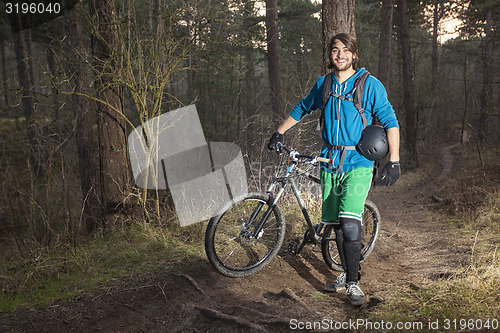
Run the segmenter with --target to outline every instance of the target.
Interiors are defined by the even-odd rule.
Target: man
[[[363,68],[357,69],[358,53],[356,40],[348,34],[340,33],[333,37],[328,49],[330,61],[330,67],[333,71],[332,95],[323,106],[323,88],[327,75],[319,78],[308,95],[293,108],[288,118],[283,122],[272,136],[268,145],[269,149],[275,149],[277,142],[283,142],[283,134],[305,116],[324,106],[323,111],[322,138],[324,142],[320,156],[331,158],[332,165],[321,164],[321,182],[323,199],[322,212],[322,223],[334,223],[338,249],[344,271],[334,282],[325,286],[325,290],[330,291],[346,288],[347,295],[351,303],[358,306],[365,302],[365,295],[359,286],[361,250],[361,222],[364,205],[371,183],[373,171],[373,162],[354,149],[360,140],[363,129],[362,115],[355,107],[352,100],[346,98],[355,90],[355,81],[367,70]],[[387,133],[390,160],[383,170],[382,178],[388,177],[388,186],[392,185],[400,176],[399,156],[399,127],[394,111],[388,100],[386,91],[382,83],[372,76],[368,76],[365,83],[362,98],[362,103],[367,122],[371,125],[373,117],[377,116]],[[347,151],[345,147],[352,147]]]

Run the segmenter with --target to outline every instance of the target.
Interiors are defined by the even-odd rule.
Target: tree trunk
[[[391,41],[392,37],[393,17],[393,0],[384,0],[382,5],[381,12],[380,35],[380,50],[379,55],[378,76],[379,80],[383,83],[389,95],[390,85],[391,59]]]
[[[2,73],[4,85],[4,100],[5,106],[9,106],[10,102],[9,90],[8,81],[8,76],[6,64],[5,42],[4,40],[0,40],[0,47],[2,59]]]
[[[411,48],[409,30],[409,19],[407,13],[407,4],[406,0],[398,0],[399,25],[399,30],[402,54],[403,70],[403,79],[404,101],[406,128],[406,139],[405,143],[410,157],[416,164],[418,163],[417,152],[417,122],[416,111],[414,105],[413,93],[414,89],[413,85],[412,68]]]
[[[161,4],[161,0],[152,0],[152,26],[153,36],[159,39],[163,31],[162,26],[163,28],[163,21],[161,16],[160,15]]]
[[[491,72],[492,68],[493,43],[492,36],[492,12],[490,8],[487,13],[485,31],[483,63],[483,82],[480,101],[480,113],[477,126],[480,145],[485,141],[486,137],[487,120],[492,108],[491,108],[493,99],[492,92],[492,87],[493,83],[492,80],[493,76]]]
[[[89,95],[90,80],[85,49],[83,41],[83,35],[81,19],[78,11],[73,8],[67,22],[68,34],[67,53],[70,60],[69,63],[73,89],[75,93],[72,97],[74,105],[76,118],[76,143],[78,158],[78,163],[80,174],[80,183],[83,197],[82,220],[86,230],[90,233],[100,224],[103,218],[103,208],[101,203],[101,199],[99,179],[98,156],[97,145],[92,132],[92,128],[95,123],[95,118],[92,111],[91,100],[83,95]],[[79,229],[74,225],[71,231],[75,232]]]
[[[266,39],[268,51],[268,67],[272,109],[273,113],[273,121],[276,127],[285,119],[285,103],[283,93],[280,62],[279,53],[279,41],[278,18],[277,0],[266,0],[266,19],[265,21],[267,33]]]
[[[25,119],[26,133],[29,146],[29,157],[36,175],[40,175],[43,173],[39,145],[36,132],[36,126],[34,118],[35,110],[35,98],[33,94],[33,88],[29,58],[27,47],[23,32],[23,28],[20,14],[9,14],[9,18],[11,26],[17,63],[17,68],[22,95],[21,102]]]
[[[53,78],[52,80],[54,80],[57,75],[56,66],[55,68],[56,62],[56,53],[52,45],[50,43],[47,48],[47,63],[50,74]],[[54,112],[54,120],[59,120],[60,116],[59,111],[61,107],[61,103],[60,96],[58,93],[57,88],[54,84],[52,88],[52,89],[54,108],[53,106]],[[71,60],[67,62],[71,64]]]
[[[249,0],[243,0],[244,5],[243,20],[245,38],[247,43],[244,49],[245,70],[244,81],[245,90],[244,97],[244,105],[241,115],[242,117],[239,132],[243,131],[243,136],[242,140],[244,143],[244,149],[248,149],[251,145],[250,141],[254,132],[254,121],[255,114],[253,106],[251,92],[253,92],[254,87],[253,83],[255,66],[253,59],[253,47],[251,44],[252,38],[250,29],[252,24],[250,18],[253,8],[253,2]]]
[[[323,0],[322,5],[322,15],[323,37],[323,69],[325,74],[328,72],[329,54],[327,54],[327,49],[331,39],[335,35],[342,32],[351,34],[351,35],[355,36],[355,0]]]
[[[464,85],[464,107],[462,119],[461,130],[461,140],[460,138],[461,145],[464,145],[465,133],[466,133],[465,128],[466,121],[467,117],[468,103],[468,77],[467,73],[468,65],[468,57],[467,52],[465,52],[464,59],[463,79]]]
[[[384,0],[382,4],[381,11],[380,34],[379,51],[378,78],[384,85],[389,96],[391,65],[391,45],[393,21],[393,0]],[[382,160],[375,161],[375,173],[373,179],[373,185],[379,185],[385,183],[381,178],[382,169],[389,161],[390,156],[388,155],[381,159]],[[373,122],[375,124],[381,124],[376,116]]]
[[[90,5],[96,33],[92,37],[93,50],[95,61],[95,77],[96,97],[101,101],[97,103],[98,123],[99,153],[100,178],[102,201],[107,214],[116,211],[124,201],[130,190],[131,178],[129,165],[125,119],[123,113],[123,88],[114,80],[119,76],[120,68],[120,59],[118,43],[118,24],[116,15],[115,2],[111,0],[91,0]]]
[[[30,23],[30,18],[28,15],[27,21],[29,22],[27,23],[29,28],[25,29],[24,28],[25,35],[26,47],[28,59],[29,67],[29,71],[30,75],[29,76],[31,81],[31,85],[34,89],[35,87],[35,75],[34,71],[35,67],[33,59],[32,44],[32,37]]]
[[[438,80],[439,68],[439,52],[438,45],[439,29],[439,24],[444,15],[444,5],[440,2],[434,3],[433,16],[432,51],[431,59],[432,59],[431,75],[432,73],[431,82],[431,94],[435,94],[436,89]]]

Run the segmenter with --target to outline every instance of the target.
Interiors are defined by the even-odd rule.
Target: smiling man
[[[392,185],[400,176],[399,156],[399,127],[394,111],[387,98],[386,90],[380,81],[370,75],[362,85],[357,85],[368,72],[363,68],[357,68],[358,56],[357,42],[350,34],[340,33],[332,38],[328,50],[332,74],[320,77],[315,84],[308,95],[295,105],[289,116],[272,135],[268,145],[268,149],[275,149],[278,142],[283,142],[283,135],[287,130],[313,111],[318,109],[322,110],[322,133],[323,145],[320,156],[330,158],[331,164],[321,164],[321,181],[323,201],[321,223],[334,225],[337,246],[344,271],[335,281],[325,286],[326,291],[342,290],[346,288],[348,298],[353,305],[362,305],[365,301],[365,296],[359,285],[362,242],[362,215],[366,198],[371,184],[374,160],[381,158],[372,156],[374,149],[385,146],[390,152],[390,160],[382,171],[382,178],[388,177],[388,186]],[[356,106],[355,89],[362,89],[362,104]],[[385,129],[370,125],[376,115]],[[323,91],[326,85],[328,96],[326,100]],[[380,130],[383,135],[371,135],[370,133],[380,134]]]

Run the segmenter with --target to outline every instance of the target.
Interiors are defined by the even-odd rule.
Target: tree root
[[[180,277],[184,278],[189,281],[192,286],[199,292],[203,295],[206,296],[206,294],[203,289],[201,289],[196,281],[190,276],[186,274],[181,274]]]
[[[238,317],[225,314],[214,309],[192,304],[188,305],[188,314],[186,318],[182,324],[174,330],[175,333],[184,331],[194,322],[199,321],[199,314],[200,314],[210,321],[222,321],[240,327],[246,331],[244,332],[268,332],[265,328],[261,326],[248,321],[248,320]]]
[[[311,310],[307,304],[294,292],[290,289],[289,288],[285,288],[277,295],[283,297],[293,300],[303,307],[309,311],[311,311]]]

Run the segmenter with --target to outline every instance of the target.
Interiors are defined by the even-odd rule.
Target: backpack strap
[[[340,152],[340,157],[339,164],[334,171],[341,173],[343,172],[343,166],[345,159],[347,151],[348,150],[356,150],[356,146],[341,146],[326,144],[325,142],[325,146],[329,149],[328,158],[329,160],[330,158],[330,163],[328,163],[329,167],[329,169],[333,171],[332,162],[333,150],[341,151]]]
[[[318,126],[318,131],[323,126],[324,116],[324,109],[328,101],[331,96],[342,99],[343,100],[352,101],[355,107],[360,114],[363,124],[363,130],[368,124],[366,117],[364,113],[362,97],[363,95],[364,87],[367,77],[371,74],[368,72],[364,72],[356,79],[353,91],[346,95],[339,95],[332,92],[332,79],[333,71],[325,75],[325,80],[323,85],[321,113]],[[337,109],[336,114],[337,119],[341,118],[340,117],[340,110]]]
[[[322,93],[322,100],[321,113],[318,125],[318,131],[323,126],[324,116],[324,109],[330,97],[331,90],[332,90],[333,81],[332,74],[333,76],[333,71],[332,71],[325,76]]]
[[[363,72],[358,78],[355,83],[355,86],[353,94],[353,103],[358,112],[359,112],[363,122],[363,129],[367,127],[368,123],[366,117],[364,113],[362,97],[363,97],[364,85],[365,87],[366,80],[370,74],[369,72]]]

